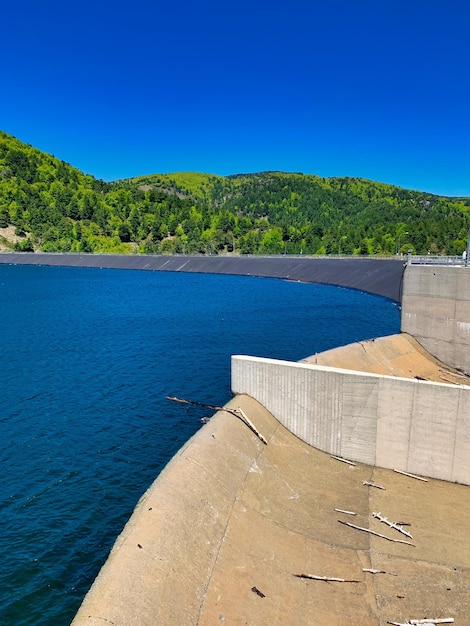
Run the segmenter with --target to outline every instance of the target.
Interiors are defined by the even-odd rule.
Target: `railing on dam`
[[[410,255],[407,257],[408,263],[415,265],[430,265],[453,266],[467,266],[466,258],[460,255],[449,256],[433,255]]]

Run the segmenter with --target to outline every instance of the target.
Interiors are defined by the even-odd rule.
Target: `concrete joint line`
[[[248,474],[255,463],[256,465],[259,458],[263,453],[266,445],[257,440],[260,445],[257,453],[247,470],[243,481],[241,481],[241,487],[239,488],[232,501],[232,505],[229,512],[224,529],[215,558],[212,565],[202,597],[198,613],[198,622],[199,624],[206,599],[208,590],[211,586],[214,571],[217,565],[222,547],[224,545],[227,532],[236,502],[240,502]],[[280,426],[280,423],[269,437],[268,442],[268,446],[274,435]],[[251,435],[255,436],[251,430],[247,430]]]
[[[411,436],[413,423],[413,419],[415,404],[415,395],[417,391],[419,382],[417,381],[413,383],[413,391],[412,396],[411,409],[409,417],[408,445],[407,453],[406,458],[406,470],[408,470],[410,461],[411,441]]]
[[[461,402],[463,391],[462,389],[459,389],[458,394],[456,417],[454,431],[452,455],[451,471],[450,480],[454,482],[455,453],[457,442],[457,435],[459,419]]]

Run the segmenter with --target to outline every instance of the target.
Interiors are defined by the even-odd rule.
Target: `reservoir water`
[[[200,426],[206,410],[166,401],[168,395],[210,404],[224,404],[230,397],[230,355],[240,354],[297,360],[325,349],[399,331],[399,312],[396,303],[360,292],[333,287],[249,277],[99,269],[0,265],[0,453],[2,477],[0,484],[1,520],[0,625],[67,626],[138,500],[171,457]]]

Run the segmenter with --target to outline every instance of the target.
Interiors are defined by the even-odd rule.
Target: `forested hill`
[[[467,233],[470,222],[470,199],[442,197],[358,178],[324,178],[296,173],[265,172],[224,177],[198,173],[182,173],[146,176],[106,183],[91,176],[0,131],[0,248],[56,252],[173,253],[221,254],[234,252],[244,254],[371,254],[388,255],[411,249],[416,253],[461,254],[466,247]]]

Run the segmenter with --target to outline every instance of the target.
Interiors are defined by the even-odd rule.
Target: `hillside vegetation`
[[[125,253],[280,254],[369,254],[388,255],[411,249],[418,254],[461,254],[466,247],[470,205],[470,199],[442,197],[358,178],[324,178],[296,173],[268,172],[224,177],[199,173],[181,173],[146,176],[106,183],[91,176],[0,131],[0,243],[2,247],[25,251]]]

